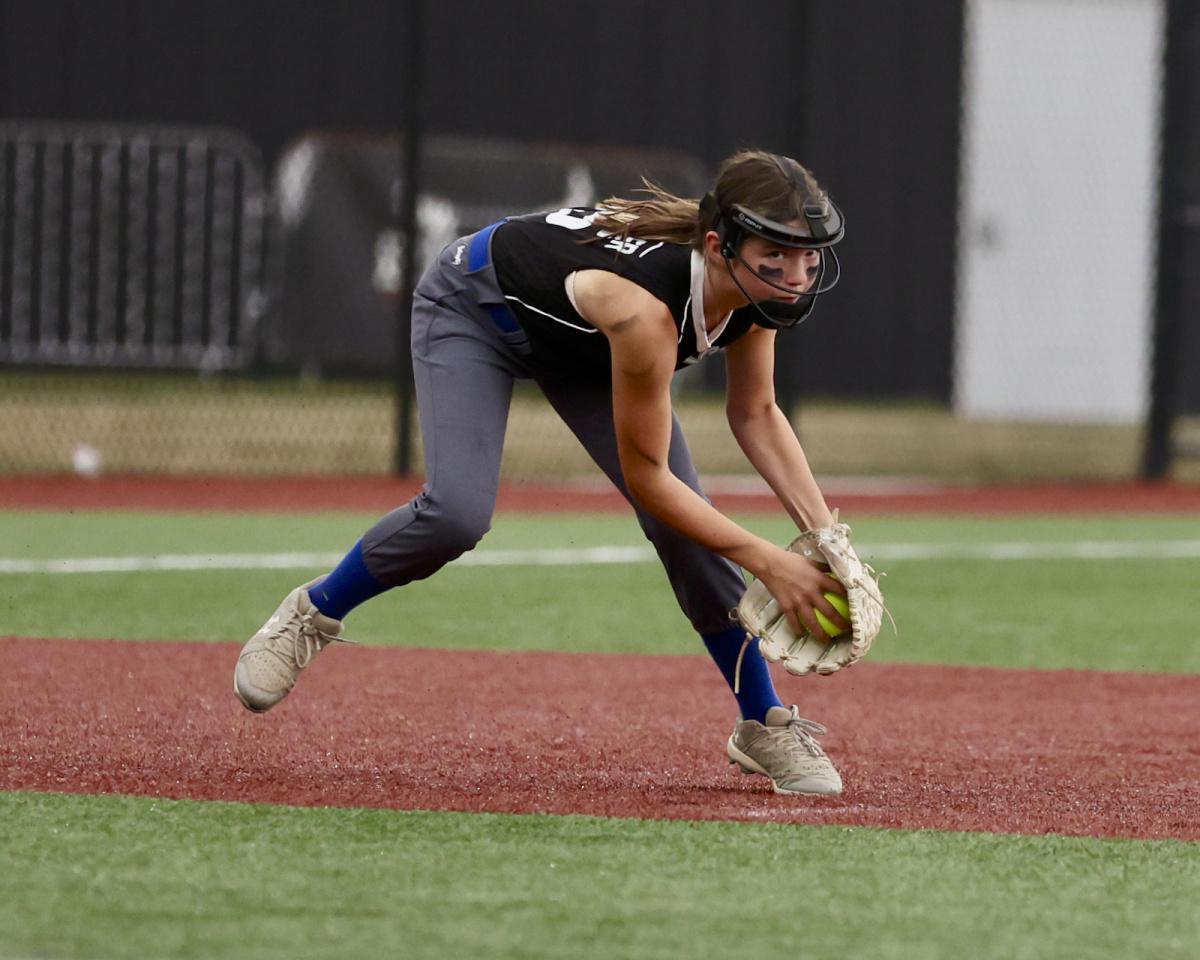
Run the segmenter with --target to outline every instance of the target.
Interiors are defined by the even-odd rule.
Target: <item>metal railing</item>
[[[232,369],[252,363],[259,322],[277,299],[268,263],[270,227],[268,195],[258,150],[238,134],[214,128],[147,127],[22,121],[0,123],[0,363],[28,365]]]

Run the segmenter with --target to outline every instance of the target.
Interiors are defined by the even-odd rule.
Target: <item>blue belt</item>
[[[502,219],[478,231],[471,239],[468,252],[467,263],[468,272],[473,273],[491,264],[490,243],[492,235],[498,227],[507,221]],[[480,304],[500,330],[507,333],[515,333],[522,330],[505,302]]]

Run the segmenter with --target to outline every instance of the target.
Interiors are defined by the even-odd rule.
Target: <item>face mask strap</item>
[[[828,253],[832,256],[834,267],[833,278],[826,285],[827,263],[823,250],[820,270],[814,289],[797,295],[796,291],[773,283],[760,275],[736,252],[733,258],[723,256],[727,271],[739,290],[759,315],[754,321],[758,325],[772,330],[788,329],[797,325],[810,316],[815,306],[817,296],[832,289],[841,278],[840,261],[835,252],[829,248]],[[761,281],[788,294],[800,297],[796,302],[786,304],[773,301],[759,302],[753,299],[738,279],[733,268],[732,259],[737,259],[744,267]]]
[[[817,293],[801,293],[797,302],[786,304],[771,302],[761,303],[753,299],[738,279],[733,268],[731,257],[723,257],[725,266],[734,283],[759,316],[754,319],[754,323],[762,327],[774,330],[787,329],[795,326],[808,317],[815,305]],[[755,273],[738,254],[736,257],[750,272]]]

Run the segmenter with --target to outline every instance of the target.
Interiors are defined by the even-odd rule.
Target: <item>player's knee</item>
[[[491,528],[491,512],[474,511],[476,512],[446,512],[441,518],[438,524],[438,540],[443,550],[456,556],[472,550]]]
[[[461,494],[453,489],[443,487],[424,490],[418,499],[419,512],[430,536],[426,550],[436,554],[443,562],[447,562],[474,548],[490,529],[494,503],[493,499]]]
[[[424,511],[433,530],[438,549],[452,558],[472,549],[490,529],[493,503],[489,500],[481,502],[478,498],[454,495],[448,491],[430,491],[425,498]]]

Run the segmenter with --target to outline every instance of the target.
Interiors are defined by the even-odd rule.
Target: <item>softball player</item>
[[[831,526],[834,521],[790,424],[775,402],[773,380],[776,332],[801,321],[839,276],[833,246],[843,235],[842,214],[805,168],[788,157],[743,150],[722,163],[712,192],[697,204],[649,185],[645,199],[610,198],[595,209],[573,208],[504,220],[449,245],[421,279],[414,296],[411,351],[428,478],[416,498],[377,521],[330,574],[293,590],[244,648],[235,667],[234,690],[245,707],[261,713],[284,699],[314,655],[341,635],[343,619],[355,606],[388,589],[427,577],[477,544],[490,527],[497,491],[504,433],[514,379],[531,377],[603,471],[629,500],[665,568],[678,602],[735,693],[741,716],[726,747],[730,761],[769,777],[778,793],[837,794],[842,780],[813,735],[826,731],[780,701],[761,653],[730,614],[746,589],[743,568],[764,582],[794,628],[822,633],[814,609],[844,630],[848,624],[822,594],[845,590],[812,562],[753,535],[718,511],[705,498],[670,399],[673,372],[715,351],[726,355],[728,423],[742,449],[801,530]]]

